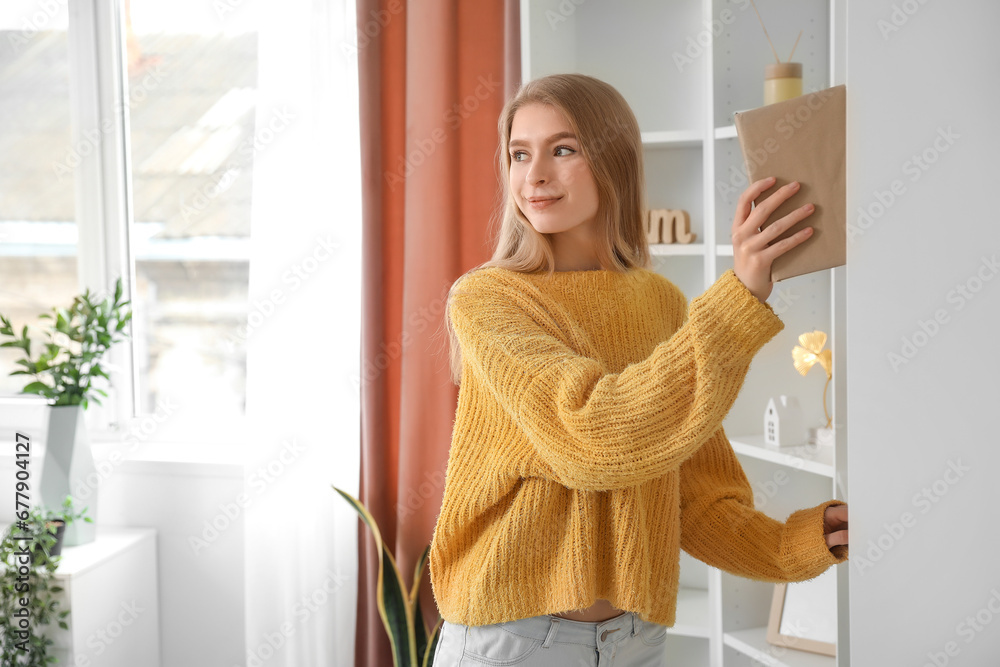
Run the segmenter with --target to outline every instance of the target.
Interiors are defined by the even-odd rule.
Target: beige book
[[[787,183],[798,181],[801,188],[771,213],[762,228],[767,227],[806,203],[815,204],[814,212],[779,235],[774,242],[788,237],[807,227],[813,227],[813,236],[774,259],[771,269],[772,282],[846,264],[846,194],[845,190],[846,116],[846,85],[839,85],[776,103],[734,113],[734,120],[750,183],[773,175],[776,183],[754,201],[755,207]]]

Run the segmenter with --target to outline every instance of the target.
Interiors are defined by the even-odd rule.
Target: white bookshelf
[[[668,634],[672,634],[682,636],[708,638],[711,628],[709,607],[710,593],[707,588],[695,588],[687,586],[681,586],[678,591],[676,623],[668,629]]]
[[[690,300],[703,292],[734,264],[730,233],[737,198],[748,185],[732,113],[762,106],[764,66],[774,60],[753,8],[743,0],[586,0],[521,0],[522,81],[558,72],[583,72],[613,84],[627,99],[638,119],[644,151],[648,207],[687,210],[696,237],[694,243],[652,245],[654,269],[675,283]],[[841,268],[777,282],[768,300],[786,327],[755,356],[740,395],[723,424],[754,491],[775,479],[783,481],[774,495],[762,494],[756,508],[782,522],[792,511],[840,497],[846,462],[843,383],[844,280]],[[710,567],[682,552],[676,624],[669,630],[666,649],[672,664],[713,667],[738,667],[755,664],[795,667],[843,667],[848,665],[846,566],[838,566],[838,658],[772,646],[765,639],[774,585],[740,578]],[[844,6],[842,0],[804,0],[794,3],[754,0],[781,58],[786,60],[801,28],[803,32],[792,59],[803,64],[804,93],[844,83]],[[826,378],[819,368],[802,377],[794,369],[790,355],[799,334],[816,329],[826,331],[836,366],[826,401],[838,430],[835,447],[773,448],[763,443],[763,412],[769,398],[785,393],[798,396],[808,426],[826,425],[821,399]],[[692,61],[676,64],[675,52],[690,56]],[[706,38],[713,21],[717,32],[711,40]]]
[[[767,628],[764,626],[729,632],[724,635],[724,644],[739,653],[750,658],[758,664],[770,667],[826,667],[831,664],[831,657],[787,648],[773,646],[766,641]]]

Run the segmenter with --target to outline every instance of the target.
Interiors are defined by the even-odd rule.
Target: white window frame
[[[111,290],[117,277],[123,277],[124,298],[131,299],[135,282],[135,264],[129,241],[132,216],[130,144],[126,68],[124,7],[122,0],[74,0],[69,6],[69,29],[70,97],[73,145],[83,142],[97,143],[96,149],[81,157],[75,180],[76,219],[78,226],[78,274],[80,289],[99,293]],[[91,430],[117,432],[118,426],[137,416],[139,387],[134,356],[133,329],[131,320],[126,327],[129,338],[113,346],[107,353],[107,362],[112,368],[109,395],[96,410]]]
[[[74,0],[68,4],[68,49],[72,147],[86,145],[94,150],[79,151],[80,161],[74,175],[79,293],[89,289],[101,299],[112,295],[117,277],[123,278],[123,298],[131,301],[136,280],[135,261],[129,235],[133,220],[131,159],[124,0]],[[159,415],[138,413],[140,389],[135,352],[133,319],[125,326],[129,338],[115,344],[104,357],[111,377],[108,397],[101,397],[102,405],[91,402],[86,411],[88,434],[93,442],[123,442],[136,432],[137,424]],[[160,429],[141,440],[152,444],[193,445],[192,452],[197,452],[208,446],[240,444],[245,436],[245,417],[220,423],[216,420],[210,433],[202,429],[196,434]],[[6,432],[13,434],[12,428],[43,428],[47,398],[15,394],[0,396],[0,424],[7,425]]]

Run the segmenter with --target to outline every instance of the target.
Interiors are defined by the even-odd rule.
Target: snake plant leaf
[[[438,620],[431,633],[423,660],[420,667],[433,667],[437,641],[444,618],[438,616]]]
[[[380,569],[377,593],[377,602],[392,645],[397,667],[414,667],[416,663],[416,647],[412,629],[414,625],[400,572],[392,554],[386,548],[379,549],[383,555]],[[387,576],[383,574],[387,569],[392,571],[394,576]]]
[[[428,545],[424,551],[416,564],[409,598],[411,602],[411,615],[414,619],[415,640],[417,655],[422,657],[425,653],[427,637],[427,632],[419,602],[419,591],[422,579],[423,570],[427,561],[430,545]]]
[[[396,667],[417,667],[416,647],[412,631],[413,621],[410,604],[402,578],[392,554],[384,547],[376,521],[361,502],[350,494],[333,485],[333,489],[351,504],[371,530],[378,550],[379,558],[379,569],[376,594],[379,613],[388,634]]]

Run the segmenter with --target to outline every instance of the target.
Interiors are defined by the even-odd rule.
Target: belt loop
[[[638,632],[638,628],[639,620],[637,612],[632,612],[632,636],[634,637]]]
[[[542,645],[543,648],[549,648],[557,632],[560,621],[560,619],[552,617],[550,620],[550,627],[544,641]]]

